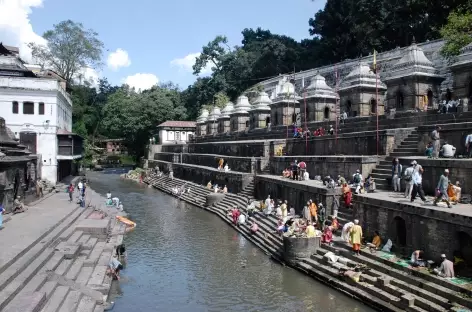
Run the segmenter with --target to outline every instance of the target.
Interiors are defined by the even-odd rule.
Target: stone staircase
[[[107,267],[114,250],[114,246],[121,243],[122,237],[118,233],[124,233],[124,227],[113,218],[104,220],[112,230],[108,241],[104,241],[92,233],[95,229],[82,231],[74,225],[79,224],[94,212],[94,207],[84,208],[77,207],[52,230],[39,238],[39,243],[33,244],[15,259],[0,269],[0,312],[103,312],[107,305],[106,301],[111,284],[111,277],[106,276]]]
[[[352,254],[351,246],[346,244],[337,237],[333,246],[323,244],[311,257],[302,260],[294,267],[336,289],[343,291],[383,311],[413,311],[420,312],[429,311],[433,312],[454,311],[472,311],[472,291],[429,274],[414,270],[383,258],[366,250],[362,250],[360,257]],[[254,234],[250,234],[249,225],[234,226],[227,211],[236,205],[244,210],[246,206],[246,199],[240,196],[228,193],[222,201],[211,207],[205,207],[200,198],[210,193],[204,187],[192,184],[190,195],[180,197],[188,202],[210,211],[216,214],[275,260],[283,262],[283,242],[280,236],[275,233],[277,219],[274,215],[266,216],[258,214],[249,219],[258,223],[259,231]],[[362,274],[358,283],[340,276],[339,271],[343,269],[352,269],[360,264],[367,265],[368,270]],[[169,183],[175,186],[184,185],[185,181],[175,179],[171,182],[169,178],[164,177],[157,180],[150,178],[146,182],[150,183],[154,182],[153,186],[169,194],[171,187]],[[344,223],[352,220],[352,211],[345,208],[340,208],[339,215],[339,220]],[[330,251],[342,257],[335,263],[329,262],[324,255]]]
[[[403,140],[399,146],[395,148],[393,152],[391,152],[389,156],[379,162],[375,169],[373,169],[371,175],[375,179],[376,185],[377,190],[390,190],[393,188],[388,184],[391,184],[392,170],[392,160],[395,158],[413,156],[418,156],[418,133],[416,129],[415,129]]]
[[[249,184],[245,187],[243,189],[238,195],[246,197],[248,200],[252,200],[254,197],[254,179],[252,178]]]

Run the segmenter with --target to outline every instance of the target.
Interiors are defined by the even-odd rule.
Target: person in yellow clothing
[[[219,164],[218,168],[219,170],[223,169],[224,161],[224,159],[222,158],[219,159]]]
[[[287,208],[287,201],[286,199],[282,205],[281,204],[282,218],[286,219],[284,218],[286,218],[288,213]]]
[[[315,203],[311,200],[310,201],[310,212],[312,220],[316,225],[318,221],[317,212],[317,207]]]
[[[350,230],[351,242],[353,246],[353,250],[355,254],[359,255],[360,253],[360,248],[361,244],[362,236],[363,235],[361,226],[359,224],[359,220],[355,219],[357,220],[354,220],[354,226],[352,226]]]
[[[308,225],[305,230],[305,231],[307,238],[312,238],[316,236],[316,233],[315,228],[310,220],[308,223]]]

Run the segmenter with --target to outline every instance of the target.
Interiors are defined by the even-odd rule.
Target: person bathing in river
[[[240,213],[239,209],[235,207],[234,209],[233,207],[232,213],[231,211],[232,215],[233,224],[237,225],[238,219],[241,213]]]
[[[119,280],[120,278],[119,274],[120,272],[123,268],[123,266],[119,260],[114,256],[113,256],[109,263],[109,271],[116,280]]]
[[[251,227],[250,225],[250,230],[251,234],[253,234],[258,233],[256,232],[260,229],[259,228],[256,222],[252,222]]]
[[[244,213],[240,213],[237,220],[237,225],[240,226],[245,224],[246,222],[246,215]]]

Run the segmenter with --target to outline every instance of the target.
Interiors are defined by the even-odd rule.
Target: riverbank
[[[81,208],[74,202],[69,202],[67,192],[58,192],[29,205],[26,212],[13,216],[0,233],[0,307],[0,311],[11,312],[15,311],[30,312],[70,312],[79,311],[100,312],[105,310],[111,285],[111,277],[106,275],[106,269],[116,246],[122,243],[126,227],[115,220],[119,213],[116,209],[105,207],[105,199],[88,187],[86,194],[86,208]]]
[[[294,268],[381,311],[469,311],[472,306],[469,289],[450,281],[409,269],[398,262],[386,258],[382,258],[380,253],[374,254],[362,251],[360,256],[353,256],[349,246],[337,240],[334,246],[322,245],[316,253],[309,258],[303,259],[290,266]],[[200,185],[177,179],[149,177],[144,181],[160,190],[172,195],[172,187],[179,187],[184,184],[191,189],[189,194],[181,195],[179,199],[216,214],[257,246],[272,258],[284,264],[283,257],[283,244],[280,236],[275,234],[276,218],[271,216],[267,218],[257,214],[254,219],[258,222],[260,229],[255,235],[251,235],[247,226],[235,227],[227,213],[227,209],[237,206],[243,210],[247,207],[248,197],[232,194],[227,194],[222,201],[211,206],[206,206],[206,196],[212,192]],[[359,264],[365,264],[370,270],[362,274],[358,283],[339,275],[339,269],[352,269]],[[329,250],[341,256],[340,260],[335,263],[329,262],[324,256]],[[340,216],[348,220],[353,212],[340,210]]]

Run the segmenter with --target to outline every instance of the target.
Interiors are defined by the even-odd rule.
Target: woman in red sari
[[[345,206],[349,208],[351,206],[352,198],[352,192],[350,188],[346,182],[343,186],[342,191],[343,191],[343,195]]]
[[[333,234],[332,235],[332,230],[331,226],[327,226],[324,231],[322,235],[322,243],[330,244],[332,242],[332,238]]]
[[[235,208],[232,211],[232,220],[235,225],[236,225],[239,217],[240,213],[239,209]]]

